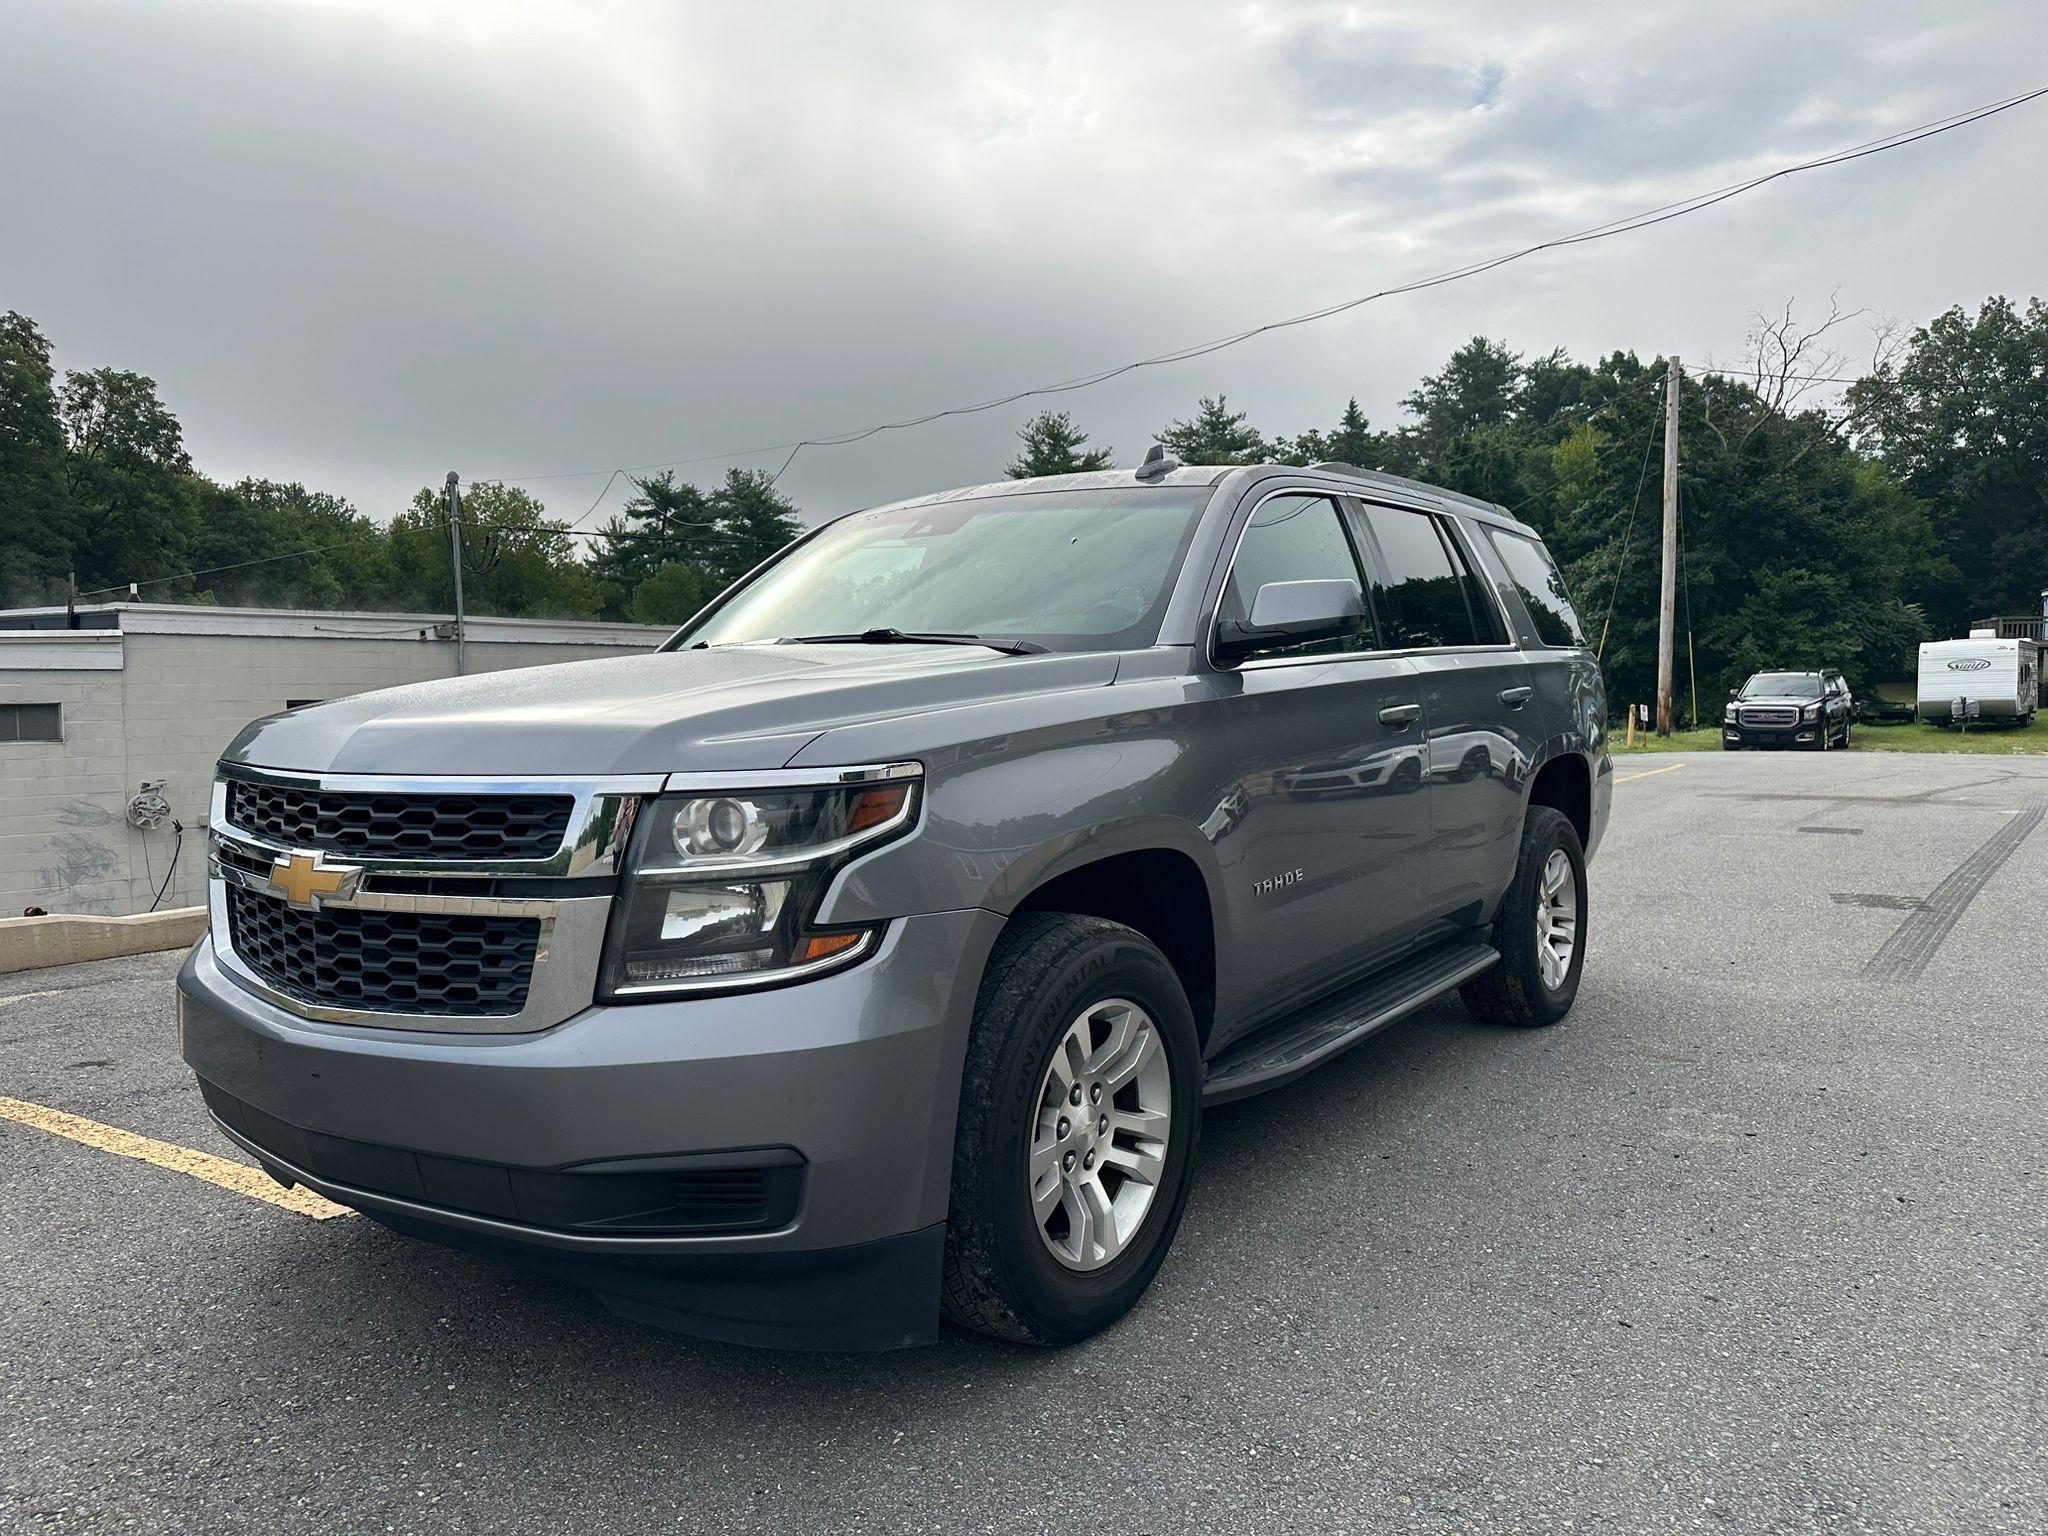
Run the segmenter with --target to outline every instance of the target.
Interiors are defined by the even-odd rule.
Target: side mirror
[[[1218,662],[1233,663],[1261,649],[1344,637],[1361,632],[1364,621],[1363,595],[1357,582],[1346,579],[1315,579],[1263,584],[1254,596],[1249,621],[1228,620],[1218,623],[1214,649]]]
[[[1729,689],[1727,695],[1728,699],[1732,701],[1739,697],[1739,690],[1735,689]]]

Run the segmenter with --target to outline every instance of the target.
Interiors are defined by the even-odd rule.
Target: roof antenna
[[[1163,445],[1156,443],[1149,448],[1141,465],[1134,473],[1139,481],[1149,481],[1163,478],[1169,472],[1180,467],[1180,461],[1167,453]]]

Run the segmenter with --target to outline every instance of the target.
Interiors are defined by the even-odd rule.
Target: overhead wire
[[[978,414],[1029,399],[1088,389],[1139,370],[1195,360],[1270,333],[1335,317],[1376,301],[1470,279],[1541,253],[1633,233],[1711,208],[1781,179],[1877,155],[1966,127],[2048,95],[2045,85],[1922,124],[1575,232],[1299,314],[1246,328],[1221,337],[970,404],[949,407],[853,430],[740,449],[675,458],[636,466],[610,466],[597,469],[479,477],[472,484],[512,484],[606,475],[605,485],[589,508],[564,530],[584,538],[605,536],[603,530],[583,532],[579,525],[595,514],[618,477],[788,450],[783,463],[768,480],[775,485],[805,447],[847,446],[886,432],[906,430],[951,417]],[[328,551],[342,546],[338,543],[121,585],[154,585]],[[80,595],[95,596],[123,589],[119,585]]]
[[[1675,497],[1676,526],[1680,578],[1683,589],[1686,624],[1689,675],[1692,705],[1692,728],[1697,729],[1700,724],[1692,608],[1690,603],[1689,568],[1683,520],[1683,483],[1681,478]]]
[[[78,593],[79,598],[100,596],[133,588],[162,584],[204,575],[217,574],[263,564],[298,558],[312,554],[329,552],[358,541],[351,539],[275,555],[266,556],[218,566],[148,578],[140,578],[104,588]]]
[[[905,430],[947,418],[981,413],[1028,399],[1087,389],[1140,369],[1194,360],[1272,332],[1331,318],[1384,298],[1424,290],[1475,277],[1542,252],[1612,238],[1697,213],[1781,179],[1866,158],[1962,128],[2048,95],[2046,85],[1820,156],[1563,236],[1552,238],[1429,276],[1251,327],[1218,338],[1101,369],[1058,382],[1018,390],[986,401],[944,408],[867,427],[726,452],[671,459],[622,470],[629,474],[788,450],[788,457],[772,479],[779,479],[804,447],[847,446],[885,432]],[[482,477],[498,484],[607,474],[601,469],[526,475],[498,475]]]
[[[1646,484],[1649,459],[1661,422],[1653,417],[1644,435],[1644,449],[1639,478],[1610,593],[1610,598],[1596,652],[1596,663],[1604,660],[1604,648],[1610,633],[1611,621],[1631,542],[1633,530],[1639,510],[1642,492]]]

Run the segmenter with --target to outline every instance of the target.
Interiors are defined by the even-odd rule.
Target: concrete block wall
[[[384,637],[311,632],[319,615],[293,615],[295,633],[122,632],[119,670],[37,669],[18,654],[0,672],[0,702],[61,703],[65,741],[58,743],[0,743],[0,917],[17,917],[30,905],[56,912],[119,915],[146,911],[162,887],[161,907],[196,905],[205,901],[206,830],[214,768],[220,751],[249,720],[281,710],[292,700],[320,700],[454,675],[453,643],[412,631]],[[550,643],[539,624],[535,639],[472,640],[466,651],[470,673],[631,653],[651,648],[661,632],[619,629],[619,643]],[[144,780],[162,780],[174,815],[184,825],[182,843],[169,827],[145,833],[126,823],[126,802]]]

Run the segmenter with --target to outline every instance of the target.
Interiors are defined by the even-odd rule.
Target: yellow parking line
[[[40,1105],[0,1096],[0,1116],[111,1153],[191,1176],[230,1191],[321,1220],[353,1213],[348,1209],[303,1188],[285,1189],[260,1170],[208,1153],[150,1138]]]
[[[1614,782],[1619,783],[1626,782],[1679,770],[1687,765],[1683,763],[1678,763],[1661,768],[1617,777]]]

